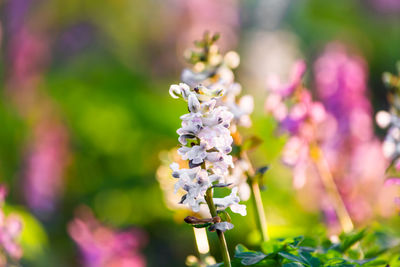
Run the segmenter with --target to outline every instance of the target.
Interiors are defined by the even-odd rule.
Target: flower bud
[[[379,111],[376,115],[376,121],[379,127],[384,128],[388,127],[391,122],[391,114],[386,111]]]
[[[239,54],[233,51],[229,51],[231,52],[226,53],[224,57],[224,61],[227,66],[232,69],[234,69],[238,67],[240,63],[240,59]]]
[[[174,84],[170,86],[169,93],[171,96],[171,97],[176,99],[180,97],[181,95],[181,91],[180,86],[179,86],[175,84]]]

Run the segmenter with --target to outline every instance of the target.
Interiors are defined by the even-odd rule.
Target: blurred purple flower
[[[88,207],[83,206],[78,209],[77,217],[69,224],[68,229],[69,234],[79,247],[83,258],[84,267],[142,267],[146,266],[146,261],[139,251],[146,241],[144,233],[138,230],[133,229],[131,230],[120,232],[103,225],[98,221],[96,219]]]
[[[17,33],[23,26],[25,22],[24,18],[28,12],[32,2],[32,0],[15,0],[11,1],[8,1],[5,10],[6,10],[5,14],[5,18],[7,21],[7,32],[10,33]]]
[[[36,126],[32,143],[28,153],[26,170],[26,182],[24,186],[25,196],[30,207],[37,212],[45,214],[53,211],[63,187],[63,172],[68,161],[68,148],[67,150],[68,138],[67,133],[63,125],[50,120],[41,122]]]
[[[370,0],[370,2],[373,6],[375,8],[380,11],[387,13],[395,13],[400,11],[400,1],[398,0]]]
[[[280,132],[289,134],[289,140],[285,145],[282,152],[282,159],[283,163],[293,168],[293,181],[296,188],[302,187],[305,183],[309,166],[313,164],[310,155],[310,147],[313,143],[317,143],[319,138],[319,133],[318,129],[320,125],[326,118],[324,106],[320,103],[312,100],[312,96],[310,92],[302,86],[302,77],[306,68],[304,61],[297,61],[292,68],[290,77],[288,82],[284,83],[272,76],[268,77],[268,89],[269,93],[265,103],[265,108],[267,112],[271,113],[278,122]]]
[[[61,34],[55,45],[56,49],[57,56],[64,58],[69,58],[74,55],[78,52],[86,47],[90,44],[94,37],[94,26],[88,23],[79,23],[68,28]]]

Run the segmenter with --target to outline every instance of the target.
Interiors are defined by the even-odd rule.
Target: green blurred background
[[[376,1],[357,1],[351,0],[321,1],[317,0],[291,1],[217,1],[153,0],[123,0],[81,1],[43,0],[39,1],[16,1],[24,12],[9,8],[12,1],[2,1],[1,6],[2,46],[1,67],[3,84],[0,102],[0,179],[10,187],[8,201],[10,208],[29,212],[23,188],[26,151],[33,137],[40,105],[30,105],[17,100],[23,98],[10,83],[14,28],[10,27],[17,21],[47,45],[32,69],[40,79],[34,85],[36,97],[46,98],[69,135],[67,163],[63,172],[64,182],[55,211],[49,216],[26,215],[32,226],[24,231],[23,239],[25,251],[23,266],[79,266],[78,251],[66,230],[77,206],[84,204],[91,207],[98,219],[117,228],[139,227],[147,233],[148,240],[143,250],[148,266],[183,266],[186,256],[196,252],[191,227],[175,219],[173,211],[167,209],[155,173],[160,164],[159,153],[177,146],[176,129],[180,126],[179,116],[186,112],[184,104],[171,98],[168,93],[169,84],[179,82],[180,72],[184,65],[182,50],[191,44],[194,34],[205,30],[222,32],[221,43],[224,50],[236,49],[242,57],[242,63],[237,72],[237,78],[246,91],[256,96],[255,112],[252,116],[254,127],[244,131],[256,134],[264,140],[263,145],[251,156],[257,165],[270,164],[271,169],[266,176],[266,190],[262,192],[272,237],[317,233],[322,230],[321,214],[306,212],[298,202],[292,184],[290,171],[281,165],[278,156],[286,138],[274,136],[275,123],[263,111],[263,100],[266,94],[263,76],[270,67],[247,59],[267,60],[272,44],[255,37],[276,34],[290,37],[286,43],[293,47],[293,57],[304,58],[310,66],[327,42],[338,40],[347,44],[364,57],[368,63],[370,96],[376,110],[386,107],[385,90],[381,80],[382,71],[394,71],[395,62],[400,59],[400,8],[387,8]],[[233,216],[236,231],[231,231],[226,235],[230,244],[243,243],[252,246],[257,238],[254,228],[253,213],[250,205],[247,217]],[[384,223],[397,226],[396,218]],[[189,6],[195,2],[200,8],[191,10]],[[212,241],[216,242],[214,235],[209,235]]]

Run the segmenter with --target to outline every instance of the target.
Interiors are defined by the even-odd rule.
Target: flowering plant
[[[329,239],[319,238],[315,239],[302,237],[284,240],[268,240],[265,216],[260,195],[260,183],[267,167],[255,171],[246,152],[259,145],[260,141],[257,137],[241,138],[240,127],[251,127],[250,115],[253,109],[253,98],[247,95],[240,97],[241,87],[234,79],[233,69],[239,65],[239,56],[232,51],[222,55],[215,44],[218,37],[205,34],[204,40],[195,43],[198,49],[187,52],[186,57],[193,67],[184,69],[181,77],[182,83],[171,85],[169,92],[172,97],[186,101],[189,113],[181,116],[181,127],[177,130],[180,147],[176,150],[179,157],[170,166],[173,178],[177,179],[174,188],[175,193],[180,192],[180,203],[195,212],[183,220],[195,228],[206,228],[212,232],[216,231],[218,235],[224,262],[211,266],[246,266],[250,265],[265,266],[355,266],[380,264],[383,262],[375,259],[380,255],[368,250],[370,240],[376,238],[377,233],[373,230],[353,231],[354,225],[345,199],[332,172],[333,163],[329,147],[338,140],[323,133],[331,120],[337,121],[339,130],[347,129],[350,120],[336,115],[329,105],[329,100],[323,94],[321,102],[313,100],[311,92],[303,86],[302,78],[306,68],[304,61],[298,61],[292,70],[289,82],[284,83],[273,77],[268,80],[269,92],[264,107],[279,123],[279,132],[288,134],[289,139],[283,150],[282,157],[283,163],[293,168],[295,188],[302,188],[311,174],[319,178],[344,232],[340,236],[332,235]],[[260,232],[263,236],[262,252],[249,250],[242,245],[236,246],[235,257],[231,260],[223,233],[234,228],[227,210],[243,215],[247,215],[246,206],[239,202],[248,199],[251,194],[253,198]],[[349,57],[340,49],[328,50],[318,62],[317,85],[324,89],[327,85],[318,71],[324,69],[324,59],[332,55],[340,54],[338,66],[329,71],[335,71],[345,67],[353,71],[363,72],[363,65],[356,59]],[[372,138],[346,132],[339,136],[344,140],[350,139],[360,145],[350,148],[357,152],[359,147],[370,152],[379,142]],[[352,96],[362,104],[348,107],[347,113],[362,112],[364,120],[368,119],[369,106],[365,105],[364,84],[362,79]],[[216,197],[214,193],[219,188],[229,188],[231,193],[223,197]],[[204,266],[201,261],[193,258],[189,266]],[[342,172],[355,172],[355,168],[347,168],[347,164]],[[388,253],[387,262],[392,261],[392,254]],[[381,250],[393,252],[389,246]],[[359,120],[360,114],[350,118]],[[398,240],[393,240],[392,244],[398,244]],[[338,103],[346,107],[348,103]]]
[[[394,172],[398,172],[400,169],[400,61],[397,65],[398,72],[398,76],[388,73],[384,73],[383,78],[384,83],[386,84],[389,90],[388,101],[389,99],[390,108],[389,112],[381,110],[376,115],[376,120],[378,125],[382,128],[388,128],[386,136],[382,146],[384,154],[391,162],[390,166],[388,167],[388,171],[392,171],[393,166]],[[392,177],[386,180],[386,185],[400,185],[400,179],[397,174],[396,177]],[[400,207],[400,197],[395,197],[395,203]]]
[[[293,168],[294,182],[294,186],[298,188],[304,185],[311,169],[320,177],[341,224],[342,228],[346,233],[353,229],[353,223],[349,215],[346,207],[333,179],[329,166],[320,147],[323,137],[320,132],[321,126],[326,117],[326,111],[324,107],[320,102],[312,100],[312,94],[303,85],[301,79],[305,71],[305,63],[299,60],[294,66],[291,75],[291,80],[286,84],[278,82],[270,83],[270,93],[267,98],[265,104],[266,110],[272,114],[279,124],[279,131],[289,133],[289,139],[284,148],[282,154],[282,159],[285,164]]]
[[[181,147],[177,150],[183,160],[187,160],[189,168],[180,168],[178,163],[171,163],[172,176],[178,179],[175,185],[175,191],[181,189],[186,192],[179,203],[188,205],[195,212],[200,212],[200,204],[207,204],[212,218],[202,219],[191,216],[184,221],[196,227],[207,227],[211,231],[217,231],[219,237],[226,266],[230,266],[230,261],[223,232],[233,228],[229,214],[225,211],[228,207],[233,212],[246,216],[246,205],[240,204],[239,192],[243,196],[248,187],[244,173],[248,168],[236,158],[239,172],[235,172],[233,158],[230,154],[232,150],[233,137],[238,125],[250,126],[251,122],[249,116],[252,110],[252,98],[244,95],[237,104],[236,97],[241,91],[240,85],[234,82],[233,70],[239,63],[239,56],[234,52],[229,52],[223,57],[213,43],[218,39],[218,35],[210,36],[206,34],[204,39],[196,44],[201,49],[200,52],[192,51],[188,53],[188,60],[194,65],[192,69],[185,69],[182,73],[182,78],[184,82],[170,87],[170,93],[173,98],[181,98],[187,101],[189,113],[182,116],[182,127],[177,131]],[[213,197],[213,189],[221,187],[232,187],[230,195],[221,198]]]

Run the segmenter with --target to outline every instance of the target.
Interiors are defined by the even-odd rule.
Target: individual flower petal
[[[230,210],[231,208],[232,212],[237,213],[243,216],[247,216],[246,205],[235,203],[237,204],[234,204],[230,205]]]
[[[189,111],[193,113],[197,113],[199,111],[200,107],[200,103],[198,99],[194,93],[190,93],[188,97],[188,105]]]
[[[172,97],[176,99],[180,97],[178,96],[181,96],[181,90],[180,86],[174,84],[170,86],[169,93],[171,96]]]
[[[234,228],[234,225],[232,223],[228,222],[222,222],[214,224],[214,228],[217,230],[219,230],[223,232],[228,231],[226,230],[230,230]]]
[[[237,195],[238,189],[239,188],[235,187],[232,190],[230,195],[223,198],[214,198],[214,203],[218,208],[225,209],[229,206],[231,208],[232,212],[238,213],[244,216],[247,214],[246,210],[246,206],[244,205],[239,204],[240,199]]]

